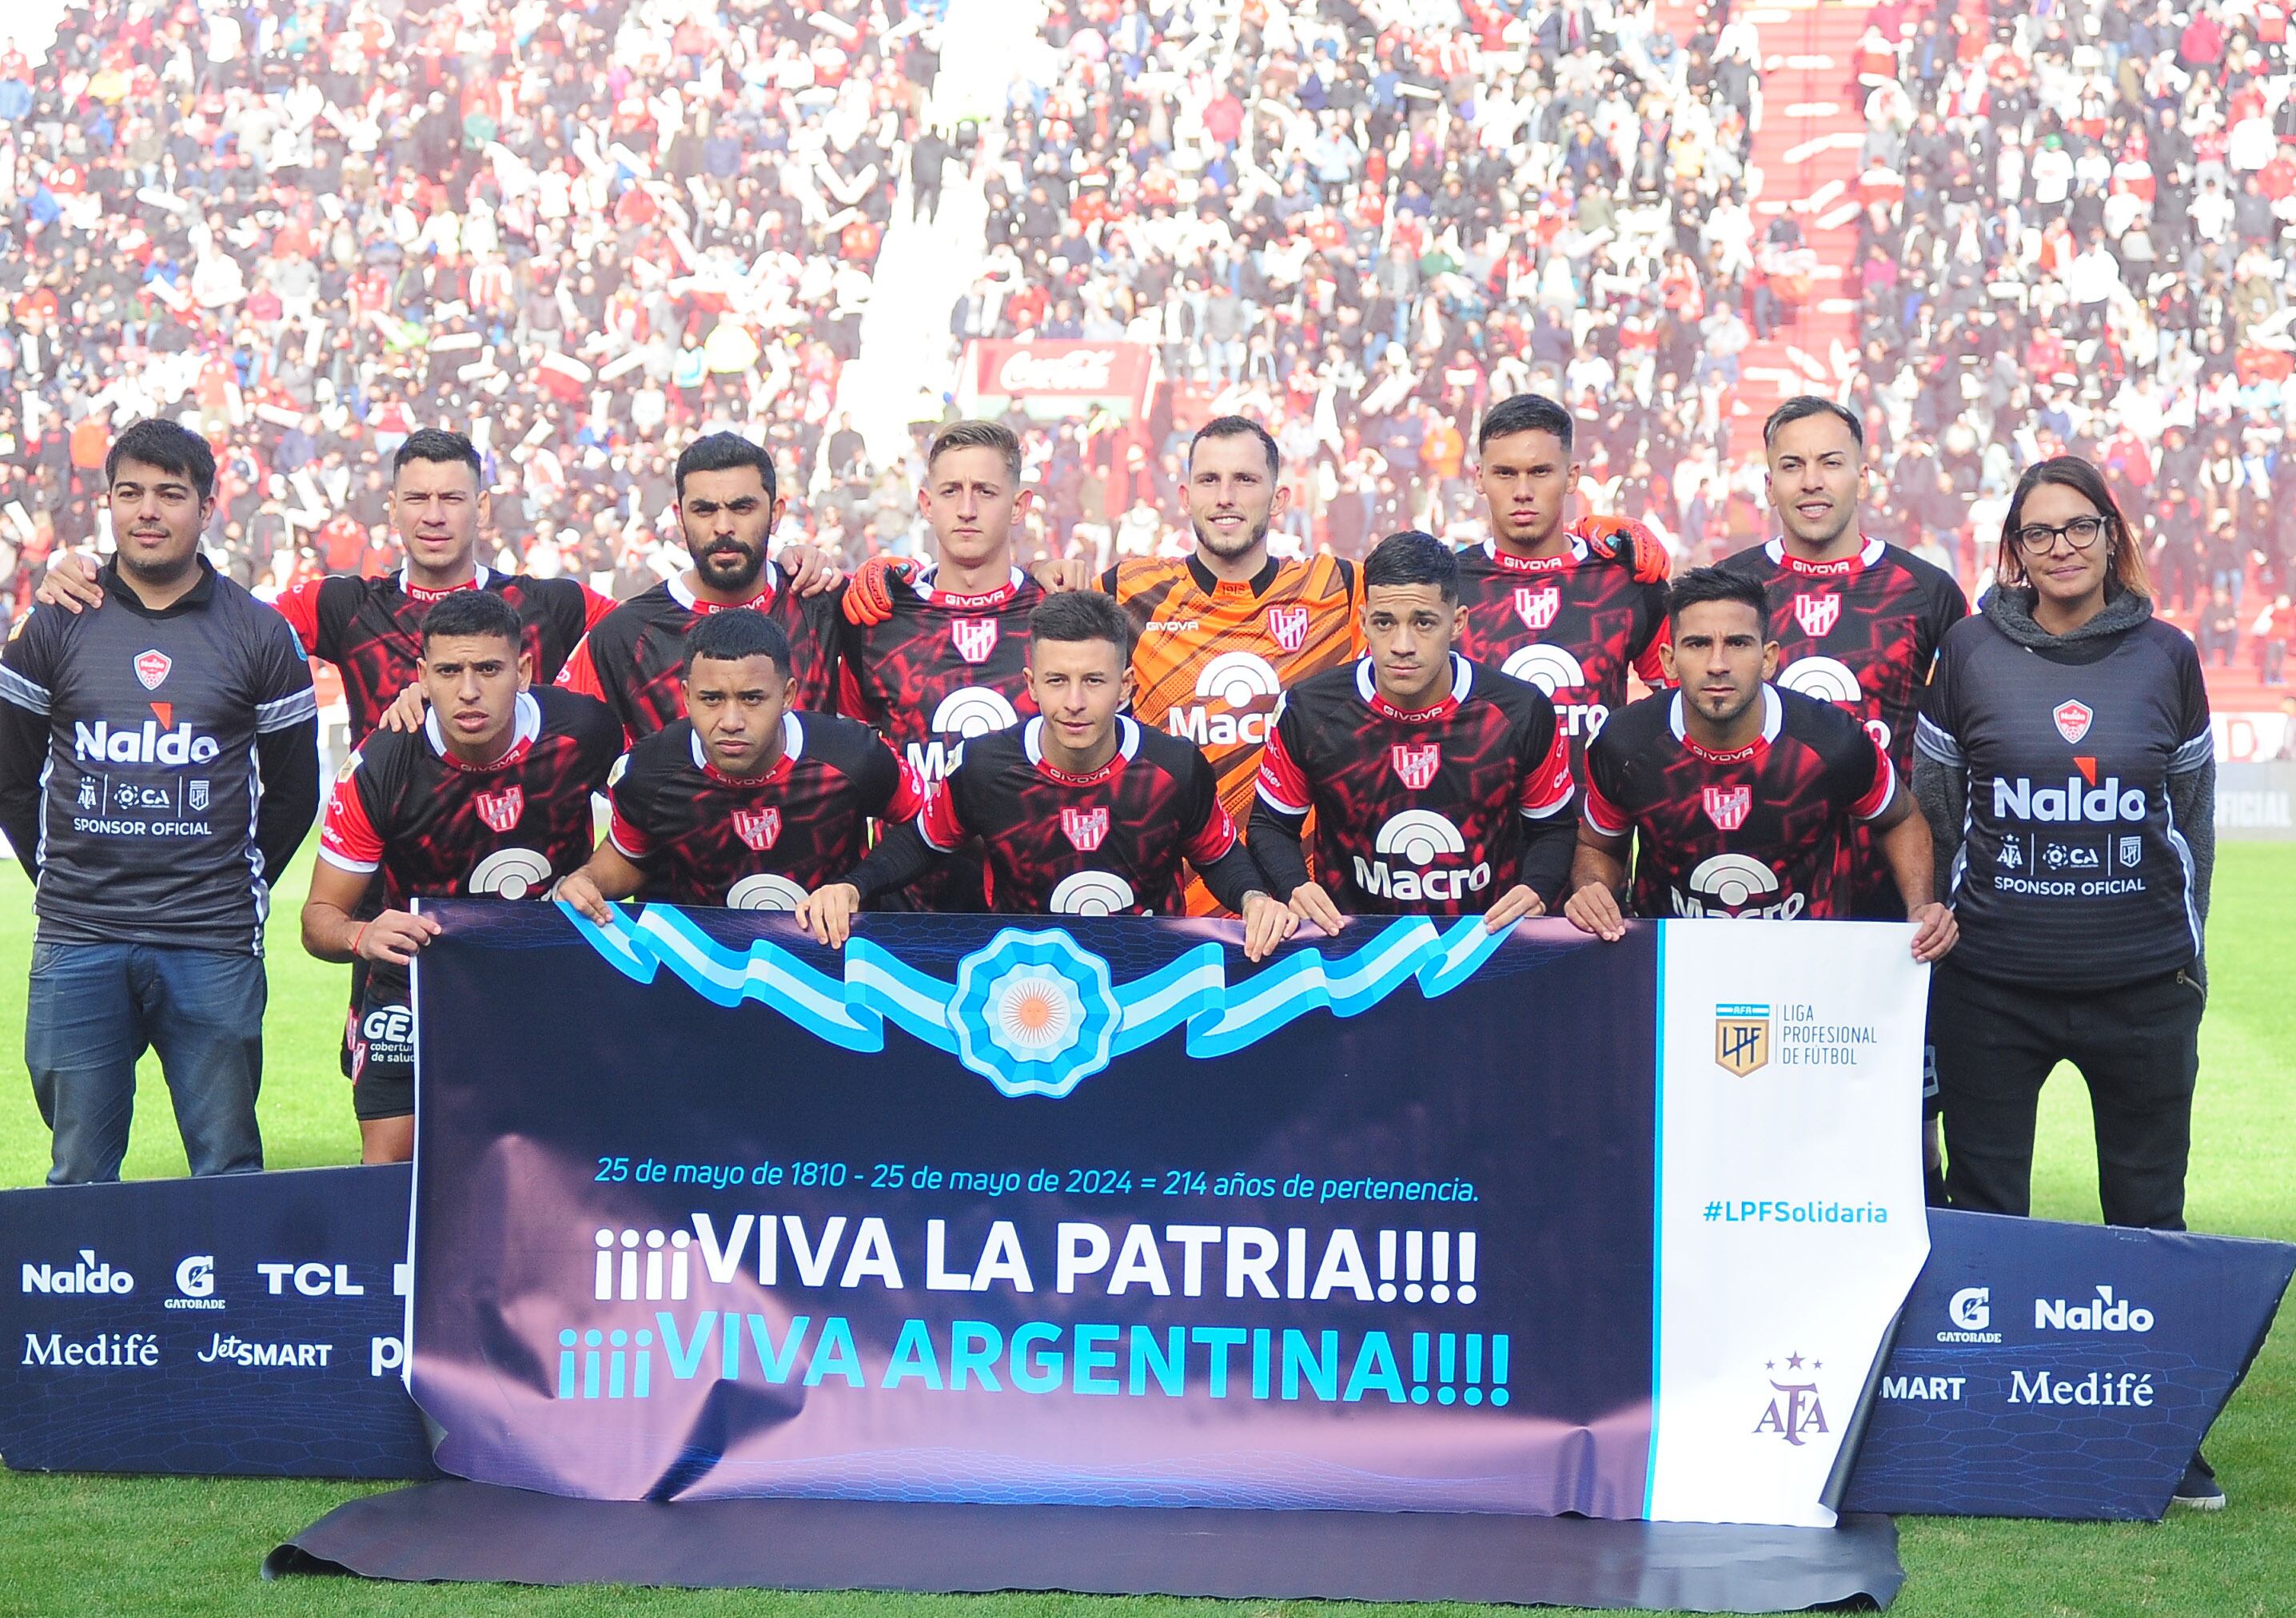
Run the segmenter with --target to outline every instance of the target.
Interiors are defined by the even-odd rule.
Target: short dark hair
[[[1748,606],[1755,612],[1764,639],[1767,638],[1769,614],[1767,590],[1762,580],[1752,575],[1710,566],[1686,570],[1668,586],[1668,611],[1670,630],[1685,608],[1711,602],[1733,602]]]
[[[1258,439],[1265,454],[1271,480],[1279,474],[1280,469],[1280,452],[1275,439],[1262,424],[1242,415],[1228,415],[1212,418],[1201,426],[1190,441],[1186,461],[1191,468],[1197,447],[1208,439],[1233,439],[1249,435]]]
[[[1575,423],[1571,414],[1557,402],[1538,394],[1521,393],[1499,402],[1487,410],[1476,437],[1479,456],[1492,439],[1535,431],[1555,435],[1566,453],[1573,448]]]
[[[996,450],[1004,458],[1008,474],[1017,485],[1022,471],[1022,453],[1019,439],[1013,431],[1000,423],[975,420],[957,422],[943,429],[931,441],[925,461],[929,478],[931,468],[944,454],[964,448],[983,448]]]
[[[410,462],[417,460],[439,464],[463,464],[469,467],[476,480],[484,480],[481,458],[471,439],[458,431],[425,427],[411,432],[392,455],[391,467],[393,480]]]
[[[769,450],[734,432],[720,431],[697,438],[682,451],[674,466],[675,494],[682,500],[685,481],[692,472],[731,470],[750,465],[757,469],[769,505],[778,497],[776,472]]]
[[[515,651],[524,649],[524,629],[515,609],[499,594],[482,588],[453,590],[432,605],[423,618],[421,629],[425,655],[434,638],[490,636],[506,640]]]
[[[146,418],[132,423],[115,437],[103,463],[107,487],[115,480],[118,466],[124,461],[135,461],[190,480],[201,503],[210,498],[214,492],[217,465],[213,449],[203,438],[174,422],[160,418]]]
[[[1847,406],[1817,395],[1803,394],[1787,398],[1777,407],[1765,421],[1762,431],[1763,443],[1767,450],[1779,431],[1795,422],[1821,415],[1831,415],[1846,426],[1856,443],[1862,448],[1866,442],[1861,418]]]
[[[1111,597],[1093,589],[1053,593],[1031,612],[1029,632],[1031,641],[1077,643],[1096,640],[1106,641],[1118,648],[1120,666],[1129,665],[1135,636],[1134,623],[1129,614]]]
[[[791,673],[793,660],[790,643],[783,628],[755,609],[737,608],[701,615],[686,631],[684,639],[683,675],[690,680],[696,660],[705,657],[719,661],[736,661],[757,656],[769,657],[783,678]]]
[[[1456,552],[1432,535],[1421,530],[1406,530],[1389,535],[1375,546],[1363,563],[1363,583],[1366,591],[1374,587],[1435,585],[1447,603],[1459,599],[1459,569]]]

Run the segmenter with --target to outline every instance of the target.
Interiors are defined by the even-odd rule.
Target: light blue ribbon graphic
[[[664,968],[710,1003],[729,1008],[753,999],[837,1047],[870,1054],[882,1049],[888,1022],[920,1042],[949,1052],[1008,1096],[1063,1097],[1115,1058],[1184,1027],[1187,1055],[1205,1059],[1244,1049],[1299,1017],[1321,1009],[1341,1018],[1360,1014],[1414,978],[1423,997],[1432,1000],[1467,981],[1505,940],[1471,916],[1442,927],[1428,917],[1396,918],[1345,957],[1328,959],[1322,946],[1293,950],[1267,969],[1231,985],[1219,944],[1201,942],[1151,974],[1116,985],[1104,958],[1081,947],[1066,930],[1007,928],[959,962],[954,985],[915,968],[874,940],[856,936],[846,947],[841,981],[762,937],[739,953],[712,940],[676,907],[652,904],[632,912],[619,907],[603,927],[562,901],[558,907],[593,949],[626,977],[650,985]]]

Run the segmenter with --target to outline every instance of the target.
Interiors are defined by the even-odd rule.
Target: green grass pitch
[[[1370,1614],[1383,1610],[1350,1604],[1118,1600],[1062,1596],[958,1597],[373,1585],[330,1579],[259,1583],[258,1564],[269,1548],[363,1487],[352,1483],[0,1474],[0,1614],[194,1613],[357,1615],[375,1614],[742,1613],[954,1618],[1286,1614]],[[1901,1551],[1910,1579],[1895,1613],[2039,1618],[2145,1614],[2259,1618],[2296,1612],[2296,1335],[2283,1322],[2208,1443],[2232,1503],[2214,1516],[2177,1515],[2158,1526],[1902,1518]],[[2210,939],[2212,1000],[2205,1023],[2187,1217],[2196,1230],[2296,1239],[2296,845],[2229,844],[2221,852]],[[274,925],[267,1072],[260,1116],[273,1167],[317,1166],[356,1160],[356,1129],[335,1063],[343,972],[306,958],[296,943],[295,908],[305,885],[299,871]],[[0,874],[0,1047],[12,1078],[0,1085],[0,1185],[35,1185],[45,1172],[46,1142],[17,1054],[32,927],[25,883],[12,865]],[[2098,1219],[2085,1092],[2068,1072],[2046,1091],[2035,1188],[2037,1212],[2067,1220]],[[157,1072],[147,1064],[128,1175],[181,1175],[185,1166]],[[1392,1608],[1431,1614],[1468,1608]]]

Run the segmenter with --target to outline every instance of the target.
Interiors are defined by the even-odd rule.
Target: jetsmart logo
[[[78,761],[177,767],[208,762],[218,757],[219,744],[188,721],[179,726],[173,724],[173,703],[151,703],[155,717],[136,727],[112,727],[107,720],[75,722],[75,755]]]
[[[2035,1300],[2034,1328],[2144,1333],[2152,1330],[2155,1317],[2150,1310],[2132,1306],[2126,1298],[2116,1299],[2110,1285],[2098,1285],[2092,1301],[2069,1305],[2067,1299]]]
[[[136,1283],[132,1274],[98,1261],[93,1249],[80,1249],[78,1264],[67,1269],[46,1264],[24,1263],[21,1268],[21,1290],[23,1294],[124,1295],[133,1291]]]
[[[2062,785],[2037,786],[2029,777],[1995,777],[1993,784],[1995,817],[2041,823],[2090,823],[2143,822],[2146,815],[2145,793],[2135,787],[2123,789],[2117,776],[2108,776],[2101,783],[2090,786],[2079,774],[2068,776]]]

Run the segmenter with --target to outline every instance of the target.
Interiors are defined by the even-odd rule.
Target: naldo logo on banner
[[[2115,1299],[2111,1285],[2098,1284],[2094,1300],[2087,1303],[2068,1305],[2066,1299],[2035,1300],[2034,1329],[2081,1330],[2144,1333],[2152,1330],[2155,1317],[2150,1310],[2132,1306],[2128,1299]]]
[[[21,1267],[21,1292],[27,1294],[37,1293],[62,1295],[108,1294],[124,1295],[133,1292],[136,1280],[131,1273],[99,1261],[92,1248],[79,1249],[79,1264],[65,1269],[48,1264],[24,1263]]]

